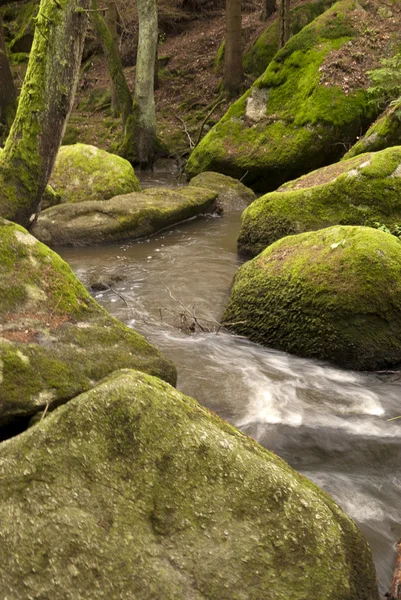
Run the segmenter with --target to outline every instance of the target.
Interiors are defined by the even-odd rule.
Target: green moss
[[[356,4],[351,0],[342,0],[292,37],[282,50],[276,54],[266,71],[243,97],[231,107],[223,118],[205,137],[190,156],[186,169],[187,173],[191,177],[202,171],[217,171],[241,179],[255,189],[268,191],[277,187],[285,181],[336,159],[339,155],[339,148],[335,142],[354,139],[365,122],[374,118],[374,111],[368,100],[365,89],[358,89],[346,95],[339,86],[326,86],[321,80],[320,67],[332,50],[337,50],[357,35],[352,26],[352,15]]]
[[[377,369],[398,363],[401,359],[401,242],[393,236],[371,228],[339,226],[284,238],[271,245],[254,259],[241,267],[235,279],[230,299],[223,317],[224,322],[237,324],[230,326],[233,330],[265,345],[302,356],[328,360],[347,368],[364,370]]]
[[[35,596],[40,593],[58,600],[67,594],[94,598],[113,597],[176,600],[185,598],[230,600],[272,598],[312,599],[318,590],[319,600],[378,600],[373,564],[367,544],[355,525],[327,495],[277,457],[193,401],[155,378],[130,371],[121,371],[58,410],[30,430],[0,446],[0,532],[3,542],[0,546],[0,575],[4,592]]]
[[[248,51],[244,54],[243,61],[244,71],[256,78],[262,75],[273,59],[278,50],[279,28],[278,21],[275,21],[267,28]],[[321,14],[333,4],[335,0],[318,0],[314,2],[310,2],[294,8],[290,12],[290,18],[291,22],[290,31],[292,36],[297,34],[308,24]]]
[[[241,230],[238,240],[239,251],[245,256],[255,256],[276,240],[287,235],[320,229],[335,224],[374,226],[376,222],[385,225],[391,230],[396,228],[401,222],[401,177],[397,175],[401,160],[401,147],[393,147],[378,153],[362,155],[315,171],[297,180],[289,182],[277,191],[266,195],[254,202],[243,214]]]
[[[223,41],[220,45],[217,52],[214,64],[215,70],[217,71],[223,67],[225,54],[225,40],[223,40]]]
[[[74,144],[61,147],[59,151],[51,178],[51,184],[60,195],[63,202],[74,202],[107,200],[111,197],[140,190],[140,185],[132,166],[128,161],[116,155],[108,153],[94,146],[82,144]]]

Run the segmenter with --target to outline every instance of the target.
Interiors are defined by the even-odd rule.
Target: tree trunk
[[[275,11],[276,13],[277,7],[276,0],[264,0],[264,7],[261,16],[261,20],[266,21]]]
[[[105,22],[110,32],[113,39],[114,45],[116,49],[117,55],[119,55],[118,46],[117,19],[117,9],[116,4],[114,0],[106,0],[106,5]],[[117,117],[120,113],[120,104],[118,90],[114,85],[112,78],[111,79],[111,107],[113,116]]]
[[[86,29],[89,0],[41,0],[40,9],[36,21],[34,40],[14,122],[0,158],[0,215],[26,227],[35,220],[40,210],[40,203],[55,161],[59,147],[73,103],[79,72]]]
[[[290,37],[290,0],[281,0],[280,6],[279,17],[279,48],[282,48],[286,44]]]
[[[6,138],[15,116],[16,108],[16,100],[17,96],[15,87],[7,55],[4,37],[3,24],[1,14],[0,16],[0,144]]]
[[[101,42],[104,53],[108,64],[109,72],[112,83],[111,89],[112,97],[112,108],[113,106],[113,96],[121,111],[123,125],[124,129],[128,118],[132,112],[132,98],[124,73],[119,54],[116,40],[99,10],[97,0],[91,0],[91,11],[92,21],[95,27],[97,35]],[[111,2],[115,7],[115,3]]]
[[[137,0],[138,12],[139,30],[135,88],[133,112],[127,122],[124,140],[121,150],[122,155],[134,164],[138,164],[144,168],[152,167],[154,162],[156,145],[156,121],[154,95],[154,74],[158,37],[157,0]]]
[[[242,53],[242,27],[241,0],[227,0],[226,5],[226,35],[224,71],[224,77],[223,82],[225,91],[230,98],[239,93],[243,80]]]

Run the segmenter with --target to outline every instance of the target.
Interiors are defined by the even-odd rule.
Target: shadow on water
[[[184,304],[193,307],[198,317],[219,320],[235,272],[239,264],[236,253],[236,239],[239,227],[239,214],[232,213],[220,218],[206,218],[195,220],[148,240],[137,243],[90,248],[62,249],[62,254],[86,285],[93,278],[113,279],[116,274],[118,282],[105,291],[94,293],[95,298],[114,315],[136,329],[159,347],[177,365],[179,376],[178,387],[277,453],[325,490],[356,520],[370,542],[374,555],[382,594],[388,589],[392,574],[395,542],[401,537],[399,498],[401,494],[401,421],[387,422],[388,418],[401,414],[400,385],[397,381],[384,381],[375,375],[350,372],[264,348],[241,338],[224,333],[188,335],[172,327],[173,315],[165,310],[180,311],[169,290]]]

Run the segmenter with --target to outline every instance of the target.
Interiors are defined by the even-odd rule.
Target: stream
[[[358,524],[370,543],[374,555],[381,595],[389,590],[395,559],[395,543],[401,538],[401,514],[399,498],[401,494],[400,460],[401,456],[401,420],[387,421],[401,413],[400,378],[397,374],[384,376],[341,370],[317,361],[303,359],[263,347],[223,331],[188,334],[176,328],[182,322],[183,304],[198,317],[218,321],[228,295],[233,275],[240,264],[236,252],[236,239],[239,229],[240,213],[228,213],[222,217],[198,218],[141,242],[83,248],[62,248],[57,250],[87,286],[93,278],[115,278],[111,289],[94,293],[94,298],[112,314],[142,334],[174,362],[178,370],[178,389],[196,399],[276,453],[330,494]]]

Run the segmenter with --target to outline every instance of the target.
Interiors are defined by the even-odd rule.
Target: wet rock
[[[56,411],[25,433],[0,445],[0,573],[3,597],[16,598],[126,598],[176,600],[289,598],[300,600],[317,597],[321,600],[378,600],[374,569],[368,546],[355,525],[327,495],[277,457],[193,401],[156,378],[126,370],[117,373]]]
[[[132,166],[128,161],[116,155],[109,153],[94,146],[78,143],[60,147],[50,181],[51,185],[60,196],[63,203],[73,203],[87,201],[100,201],[109,199],[117,195],[140,191],[140,185]]]
[[[301,356],[331,361],[343,367],[359,370],[375,370],[401,363],[401,241],[388,233],[366,227],[344,227],[338,226],[284,238],[271,245],[255,258],[241,267],[235,276],[230,298],[222,319],[234,331],[264,345]]]
[[[238,251],[245,256],[255,256],[270,244],[285,236],[323,228],[332,225],[358,225],[387,228],[392,232],[398,232],[401,224],[401,180],[399,174],[401,170],[401,146],[374,153],[369,153],[314,171],[303,177],[287,183],[276,191],[268,194],[255,201],[243,214],[241,229],[238,239]]]
[[[209,172],[205,172],[198,175],[191,180],[189,185],[211,190],[218,194],[217,201],[217,210],[224,211],[238,210],[242,211],[257,198],[255,193],[239,181],[235,179],[219,173]]]
[[[115,370],[126,367],[142,370],[174,383],[176,375],[174,366],[139,335],[111,316],[93,300],[66,263],[22,228],[1,219],[0,224],[0,426],[6,426],[20,419],[25,419],[44,409],[51,409],[81,393]]]
[[[86,245],[136,239],[145,237],[180,222],[212,210],[217,195],[214,191],[193,187],[175,189],[159,188],[149,188],[140,193],[133,193],[119,196],[103,202],[84,202],[59,205],[42,212],[33,230],[34,235],[49,246],[68,245]]]

